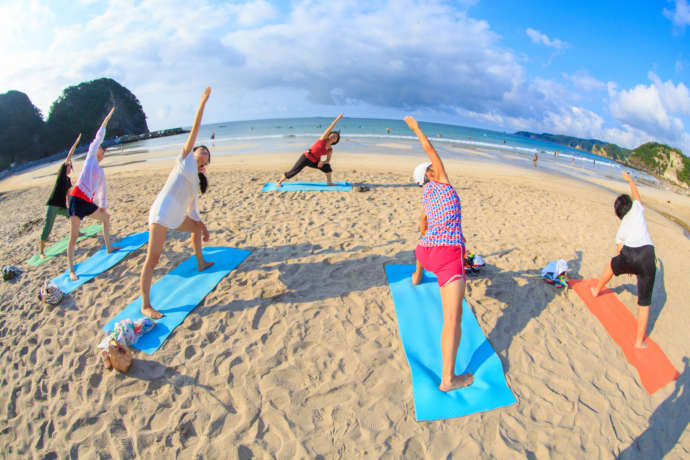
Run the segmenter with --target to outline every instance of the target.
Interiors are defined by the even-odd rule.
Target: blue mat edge
[[[275,186],[276,182],[271,182],[265,183],[261,190],[262,192],[279,191],[347,191],[352,190],[352,184],[349,182],[334,182],[335,186],[330,186],[326,185],[326,182],[315,182],[298,181],[294,182],[285,182],[280,190]],[[294,186],[303,186],[307,187],[312,186],[318,186],[313,188],[295,189]]]

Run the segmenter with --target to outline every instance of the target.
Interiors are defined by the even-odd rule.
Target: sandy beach
[[[36,251],[56,167],[55,163],[0,181],[0,261],[26,269],[18,280],[0,283],[1,388],[0,441],[4,458],[429,458],[689,458],[690,450],[689,304],[690,240],[682,228],[657,210],[690,223],[690,197],[640,185],[646,218],[659,261],[648,330],[682,376],[651,396],[641,386],[637,372],[573,290],[558,290],[541,279],[541,268],[559,257],[568,261],[571,277],[596,278],[614,253],[617,224],[612,205],[617,193],[627,192],[624,183],[602,179],[584,181],[534,169],[467,161],[445,162],[463,205],[463,228],[469,250],[484,256],[487,266],[469,279],[466,299],[501,360],[507,381],[518,401],[517,405],[465,417],[433,422],[416,422],[409,368],[403,350],[383,265],[414,263],[422,190],[411,182],[411,171],[425,156],[395,156],[400,146],[392,143],[390,156],[337,152],[333,158],[334,179],[369,186],[369,192],[261,193],[261,185],[275,179],[295,161],[290,155],[215,155],[209,172],[210,190],[199,202],[212,238],[208,244],[250,249],[252,254],[208,295],[152,357],[138,351],[129,374],[103,370],[95,347],[104,335],[99,329],[136,297],[145,247],[52,306],[37,301],[39,284],[62,273],[67,265],[64,254],[36,268],[22,263]],[[148,209],[167,178],[174,150],[154,154],[162,161],[145,162],[149,154],[110,155],[104,159],[113,232],[118,238],[147,229]],[[170,231],[153,282],[193,254],[187,235]],[[621,275],[608,285],[632,312],[636,311],[635,278]],[[81,261],[101,248],[101,236],[78,243],[75,260]],[[51,241],[68,236],[68,222],[58,215]],[[321,172],[305,169],[298,180],[324,180]],[[75,161],[74,181],[83,161]]]

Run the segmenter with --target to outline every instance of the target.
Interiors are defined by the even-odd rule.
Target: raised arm
[[[419,127],[417,121],[411,116],[406,116],[404,120],[412,131],[416,134],[424,150],[432,163],[432,168],[437,181],[439,182],[448,184],[449,182],[446,172],[441,159],[426,136]]]
[[[323,140],[327,139],[329,134],[333,129],[338,122],[339,121],[343,118],[343,112],[336,117],[336,118],[328,127],[321,136],[319,140]]]
[[[104,140],[106,128],[109,121],[114,112],[115,108],[114,106],[104,119],[101,125],[89,147],[86,158],[87,160],[94,155]]]
[[[622,174],[624,179],[628,182],[631,191],[632,199],[636,201],[641,202],[639,193],[635,184],[633,180],[630,175],[626,172],[624,171]]]
[[[207,87],[202,94],[201,101],[196,113],[191,131],[185,144],[183,148],[183,156],[184,158],[193,150],[201,123],[206,102],[207,102],[211,92],[211,88]]]
[[[76,140],[69,150],[67,157],[65,161],[66,164],[71,162],[71,159],[81,139],[81,134],[80,132]]]

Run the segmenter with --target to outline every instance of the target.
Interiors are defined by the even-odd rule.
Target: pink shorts
[[[465,272],[464,265],[465,251],[463,247],[459,246],[447,246],[427,247],[418,245],[415,252],[417,260],[419,261],[423,268],[434,273],[437,277],[439,286],[443,286],[449,282],[453,281],[459,278],[465,279]]]

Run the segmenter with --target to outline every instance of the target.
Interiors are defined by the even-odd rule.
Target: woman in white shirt
[[[140,287],[142,299],[141,313],[155,319],[161,318],[163,314],[153,308],[150,302],[150,293],[153,271],[159,260],[168,229],[190,233],[199,272],[214,264],[203,259],[201,241],[209,241],[209,233],[199,214],[197,197],[199,189],[204,193],[207,185],[206,179],[203,174],[210,161],[210,152],[206,146],[194,146],[202,119],[205,105],[212,89],[206,88],[202,95],[190,134],[163,188],[156,198],[149,212],[149,239],[146,258],[140,278]]]
[[[78,277],[74,270],[74,249],[79,233],[81,222],[85,217],[89,216],[101,221],[103,228],[103,235],[108,254],[121,248],[110,244],[110,216],[107,210],[107,192],[104,172],[100,164],[105,155],[105,150],[101,145],[105,135],[107,125],[116,108],[114,106],[105,118],[89,148],[81,174],[77,183],[70,191],[68,214],[70,222],[70,236],[67,253],[69,274],[71,280],[76,281]]]

